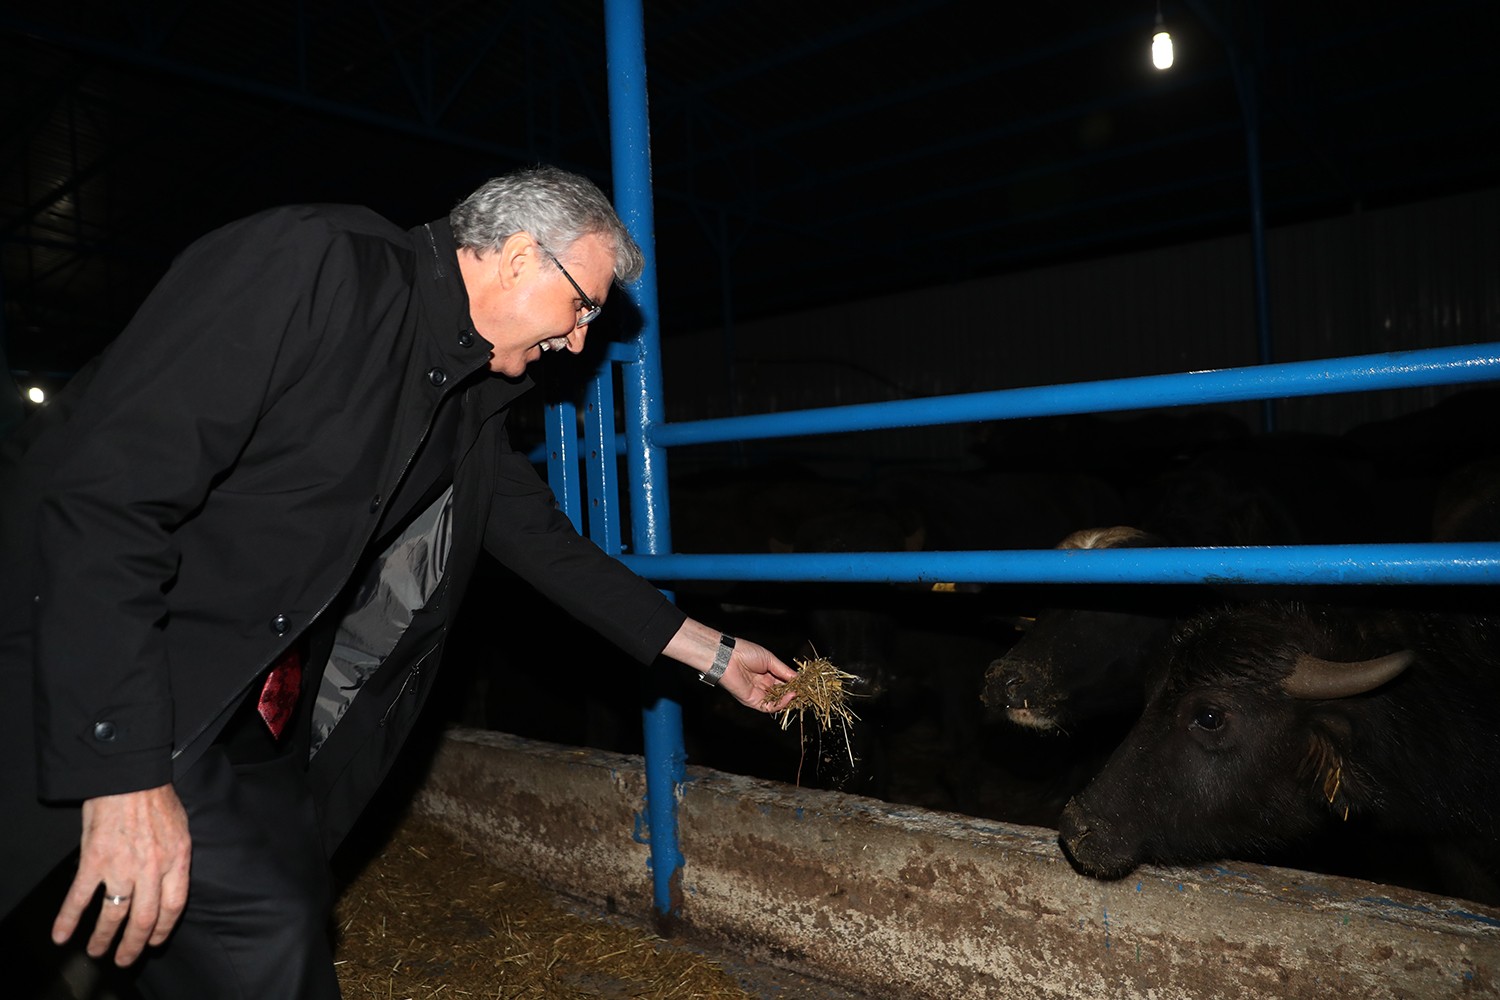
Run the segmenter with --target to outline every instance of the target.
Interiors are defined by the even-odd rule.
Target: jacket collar
[[[534,385],[529,374],[513,378],[489,372],[489,342],[479,335],[469,314],[468,297],[459,268],[459,251],[448,219],[436,219],[410,230],[418,268],[414,278],[425,318],[423,325],[429,346],[444,365],[459,375],[474,406],[473,417],[481,421],[503,408]]]
[[[443,217],[410,230],[417,262],[415,281],[429,323],[424,324],[432,346],[454,371],[464,373],[465,379],[487,366],[489,345],[474,327],[470,314],[468,297],[458,265],[456,244],[448,220]],[[488,410],[498,409],[535,385],[528,375],[512,378],[496,374],[480,375],[476,387]]]

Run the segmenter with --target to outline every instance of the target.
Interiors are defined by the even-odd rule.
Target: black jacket
[[[507,408],[531,383],[488,374],[488,344],[474,332],[447,222],[403,232],[364,208],[306,205],[269,211],[214,231],[185,251],[112,346],[0,452],[0,748],[5,760],[0,837],[0,912],[78,840],[78,800],[161,785],[189,767],[260,673],[334,601],[357,567],[446,393],[462,392],[454,471],[454,536],[443,584],[314,759],[311,778],[324,801],[331,850],[387,770],[423,697],[480,546],[641,662],[657,656],[685,617],[655,589],[576,534],[525,457],[511,450],[504,427]],[[497,615],[499,641],[526,628]]]

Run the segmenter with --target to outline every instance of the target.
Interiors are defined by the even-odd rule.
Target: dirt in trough
[[[856,995],[780,970],[762,967],[735,957],[721,958],[683,941],[666,940],[622,916],[593,912],[520,876],[494,867],[446,828],[422,817],[407,816],[342,893],[335,910],[337,971],[345,1000],[447,1000],[461,996],[511,1000],[815,1000],[857,1000]]]
[[[507,1000],[574,1000],[578,998],[658,998],[664,1000],[749,997],[723,970],[701,956],[665,942],[646,931],[569,912],[554,895],[522,877],[492,867],[448,831],[420,818],[409,818],[342,894],[335,911],[337,971],[345,998],[503,997]]]

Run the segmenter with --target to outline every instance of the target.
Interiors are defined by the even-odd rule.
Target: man
[[[509,407],[530,385],[525,368],[550,350],[578,352],[614,281],[633,281],[643,268],[640,252],[594,184],[543,166],[490,180],[444,219],[404,232],[366,210],[342,205],[275,209],[211,232],[183,253],[109,350],[74,379],[68,391],[4,444],[0,483],[0,747],[7,756],[0,829],[0,914],[9,910],[77,846],[76,872],[52,924],[52,940],[65,943],[97,908],[87,952],[139,967],[138,985],[149,997],[338,997],[325,928],[331,902],[326,861],[387,771],[431,685],[445,634],[481,546],[583,622],[644,663],[662,653],[704,673],[746,705],[766,712],[768,691],[795,672],[764,649],[699,624],[576,533],[503,428]]]

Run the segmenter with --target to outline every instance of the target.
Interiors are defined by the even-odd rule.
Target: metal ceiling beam
[[[366,107],[310,94],[295,89],[212,69],[79,33],[43,25],[10,15],[0,14],[0,28],[29,36],[104,59],[206,84],[228,91],[268,100],[285,105],[482,153],[515,162],[526,162],[533,156],[532,151],[428,124],[422,121],[379,112]]]
[[[915,96],[927,96],[949,92],[961,97],[975,79],[990,77],[1007,70],[1013,70],[1096,42],[1120,33],[1126,25],[1135,23],[1136,19],[1124,22],[1115,22],[1107,27],[1074,34],[1052,45],[1033,49],[1022,55],[998,60],[931,80],[919,88],[910,88],[874,97],[860,103],[843,105],[820,114],[788,121],[776,129],[735,127],[735,134],[746,137],[735,143],[716,145],[713,157],[729,156],[749,148],[761,148],[768,142],[791,140],[819,132],[830,125],[874,114],[895,104],[909,101]],[[670,173],[692,168],[705,158],[671,164]],[[1051,117],[1077,115],[1085,109],[1080,106],[1066,109]],[[1110,100],[1111,104],[1122,103],[1122,98]]]

